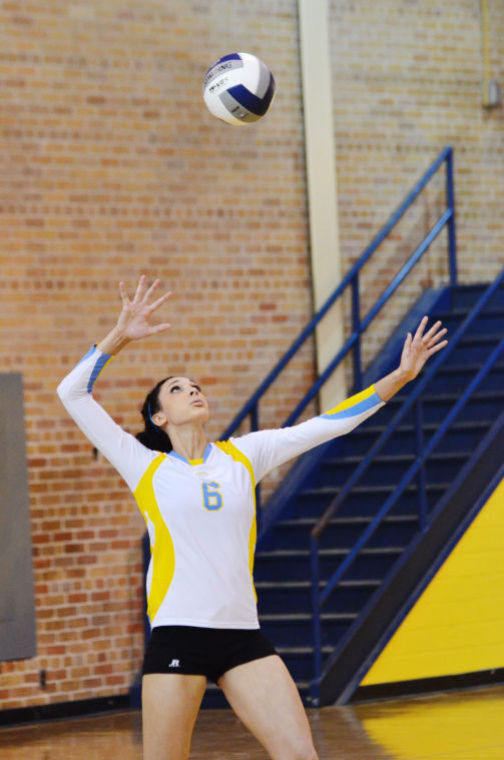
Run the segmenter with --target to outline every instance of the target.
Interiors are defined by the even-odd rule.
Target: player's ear
[[[152,421],[155,425],[159,427],[163,427],[166,424],[167,420],[167,418],[163,411],[157,411],[152,417]]]

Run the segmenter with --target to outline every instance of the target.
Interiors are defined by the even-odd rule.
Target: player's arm
[[[147,449],[131,435],[123,430],[92,397],[93,386],[98,376],[110,359],[130,342],[168,329],[168,324],[151,325],[150,321],[152,313],[170,297],[169,292],[150,304],[153,292],[159,286],[159,279],[148,289],[143,275],[139,282],[134,299],[130,301],[121,282],[122,309],[116,325],[105,338],[92,348],[69,374],[59,384],[57,392],[65,408],[85,435],[104,455],[122,475],[133,491],[139,479],[154,454]]]
[[[274,468],[311,449],[336,437],[349,433],[365,420],[374,414],[391,398],[409,382],[417,376],[429,357],[446,346],[447,341],[441,339],[447,331],[440,328],[441,322],[436,322],[424,336],[424,332],[428,318],[424,316],[413,338],[409,332],[404,344],[399,367],[393,372],[377,381],[374,385],[351,397],[327,412],[297,425],[277,430],[266,430],[246,435],[232,441],[252,462],[257,482]]]

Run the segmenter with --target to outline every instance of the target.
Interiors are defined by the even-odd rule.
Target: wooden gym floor
[[[461,760],[504,760],[504,686],[486,689],[443,694],[421,698],[363,704],[352,707],[333,707],[307,710],[320,760]],[[141,719],[138,710],[83,718],[25,725],[0,729],[0,760],[109,760],[114,757],[123,760],[141,760]],[[229,709],[200,711],[193,738],[190,760],[266,760],[268,756]]]

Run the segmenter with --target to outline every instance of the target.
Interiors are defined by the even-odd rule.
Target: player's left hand
[[[440,339],[448,332],[446,328],[440,329],[442,322],[438,321],[424,334],[428,322],[428,318],[426,315],[421,321],[414,336],[409,332],[403,347],[399,370],[409,380],[413,380],[419,374],[429,357],[441,350],[447,345],[448,341]]]

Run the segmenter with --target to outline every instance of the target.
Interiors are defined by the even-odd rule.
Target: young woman
[[[330,439],[348,432],[371,415],[419,373],[428,358],[447,344],[439,321],[426,332],[427,316],[421,322],[414,337],[408,333],[398,369],[326,413],[289,428],[255,432],[225,441],[209,443],[204,430],[210,415],[206,398],[196,381],[186,376],[171,376],[158,383],[147,396],[142,411],[146,429],[136,437],[124,432],[92,398],[93,384],[106,363],[130,342],[169,330],[169,323],[151,324],[152,316],[172,295],[154,296],[159,280],[148,286],[143,275],[131,301],[121,281],[122,309],[115,328],[83,358],[57,388],[63,404],[89,440],[107,457],[129,485],[146,522],[151,544],[151,559],[147,577],[148,611],[152,632],[143,663],[142,701],[144,760],[184,760],[189,756],[191,737],[208,678],[219,684],[235,712],[275,760],[317,760],[308,721],[296,687],[284,663],[259,628],[252,571],[256,536],[254,489],[256,483],[275,467]]]

